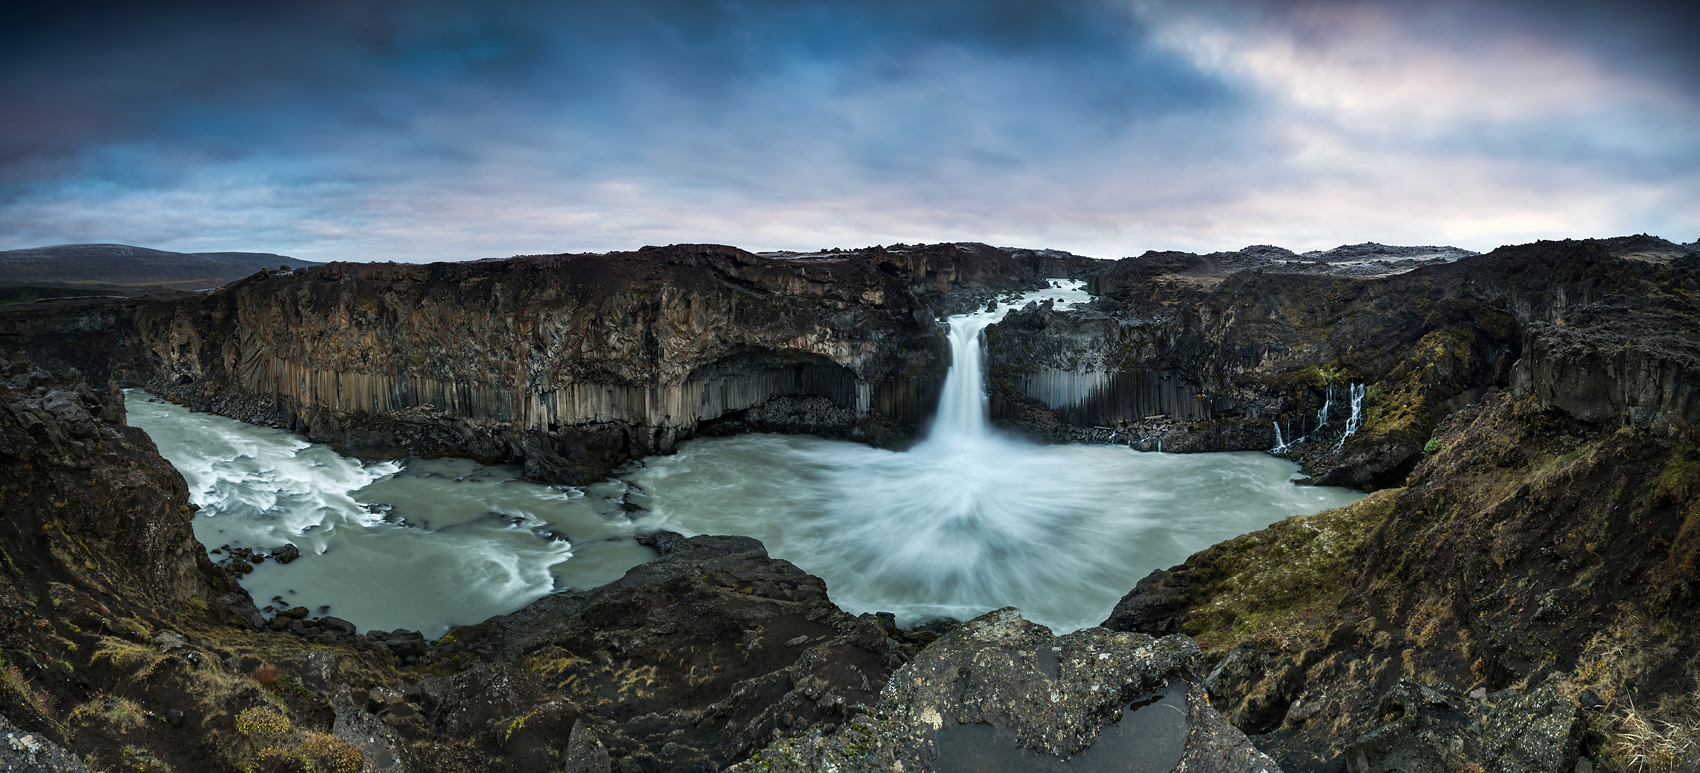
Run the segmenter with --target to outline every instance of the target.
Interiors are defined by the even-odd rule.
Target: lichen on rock
[[[1008,608],[977,617],[925,649],[893,676],[872,711],[834,728],[817,728],[806,735],[770,745],[732,771],[861,771],[1030,770],[1127,770],[1130,760],[1120,743],[1108,740],[1126,727],[1140,726],[1136,749],[1164,759],[1148,761],[1153,771],[1278,771],[1277,766],[1216,715],[1196,683],[1197,646],[1184,636],[1153,637],[1090,628],[1059,637]],[[1185,718],[1147,723],[1134,720],[1138,711],[1179,712]],[[1163,697],[1167,705],[1148,705]]]

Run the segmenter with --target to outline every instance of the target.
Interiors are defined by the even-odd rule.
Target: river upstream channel
[[[1169,454],[1134,451],[1119,445],[1035,445],[1003,436],[988,425],[980,368],[980,330],[1036,297],[1058,299],[1058,309],[1087,298],[1076,284],[1058,281],[1059,287],[949,321],[954,360],[935,422],[924,441],[902,453],[806,436],[759,434],[685,441],[674,455],[645,459],[610,480],[579,488],[523,482],[519,468],[448,459],[363,463],[293,434],[182,408],[136,390],[127,394],[129,422],[147,431],[188,482],[198,540],[220,560],[226,548],[270,549],[293,543],[302,555],[288,565],[264,560],[241,580],[260,606],[306,606],[314,616],[336,615],[366,630],[406,628],[436,639],[450,628],[513,611],[547,593],[606,584],[655,555],[635,535],[659,529],[695,534],[740,534],[760,539],[771,553],[825,579],[831,600],[852,613],[891,611],[904,626],[942,616],[964,619],[1007,605],[1060,633],[1095,625],[1148,572],[1180,563],[1194,551],[1286,518],[1346,505],[1362,495],[1346,489],[1294,485],[1297,465],[1262,452]]]

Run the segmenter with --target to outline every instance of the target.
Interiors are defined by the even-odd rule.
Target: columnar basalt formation
[[[1038,271],[1078,272],[1089,260],[1061,253],[1033,253],[955,244],[765,258],[729,247],[685,245],[606,255],[561,255],[434,265],[335,264],[292,271],[265,272],[198,298],[118,306],[112,372],[125,385],[144,386],[191,406],[291,428],[363,455],[468,455],[488,461],[523,461],[532,478],[575,483],[597,480],[628,459],[670,451],[678,441],[699,433],[778,429],[899,446],[911,440],[933,409],[948,361],[932,307],[957,290],[989,292],[1034,284]]]
[[[1373,279],[1238,265],[1257,256],[1154,253],[1109,265],[1090,280],[1098,301],[1082,310],[1058,313],[1042,305],[1014,314],[986,332],[994,418],[1044,438],[1106,440],[1108,428],[1125,441],[1162,438],[1164,451],[1263,450],[1303,437],[1318,441],[1295,449],[1322,483],[1374,487],[1397,484],[1419,457],[1438,420],[1495,386],[1537,396],[1546,404],[1588,421],[1624,420],[1636,426],[1688,426],[1700,421],[1700,372],[1692,329],[1696,306],[1688,282],[1700,257],[1690,245],[1650,251],[1642,239],[1534,243]],[[1341,444],[1349,408],[1344,397],[1350,384],[1368,385],[1359,427]],[[1319,428],[1322,405],[1329,404],[1332,421]]]
[[[771,260],[726,247],[684,246],[602,256],[553,256],[430,266],[342,264],[260,275],[196,299],[139,306],[123,335],[119,378],[210,409],[285,424],[359,453],[461,453],[491,460],[525,459],[528,475],[542,479],[589,483],[629,458],[667,451],[699,426],[783,397],[819,403],[830,423],[806,428],[819,434],[901,444],[925,418],[947,365],[932,315],[898,280],[857,259]]]

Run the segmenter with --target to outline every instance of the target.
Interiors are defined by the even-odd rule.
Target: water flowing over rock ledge
[[[565,256],[426,266],[337,265],[259,276],[189,302],[136,307],[115,373],[190,404],[283,425],[360,453],[466,454],[488,461],[524,459],[530,477],[579,483],[598,479],[629,458],[669,451],[703,422],[724,421],[783,397],[801,403],[799,429],[887,445],[904,443],[930,411],[945,368],[943,342],[928,311],[905,285],[863,260],[775,261],[728,248],[684,246],[605,256]]]
[[[364,456],[465,455],[491,462],[524,460],[529,478],[572,483],[596,481],[627,460],[668,450],[700,431],[790,430],[896,447],[909,443],[933,410],[947,365],[943,337],[922,297],[945,306],[953,290],[1033,285],[1036,271],[1076,271],[1090,261],[1064,253],[997,250],[979,245],[951,245],[775,259],[720,246],[685,245],[606,255],[545,256],[425,266],[338,264],[260,274],[201,296],[173,301],[133,301],[6,317],[4,336],[55,361],[74,361],[98,379],[111,377],[201,409],[291,429]]]

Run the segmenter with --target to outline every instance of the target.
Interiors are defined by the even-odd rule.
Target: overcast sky
[[[1117,257],[1154,249],[1219,250],[1266,242],[1303,251],[1365,241],[1488,249],[1507,242],[1648,232],[1686,243],[1700,238],[1700,16],[1666,3],[1044,2],[1037,0],[450,2],[363,0],[101,4],[61,0],[0,10],[0,250],[72,242],[116,242],[180,251],[249,250],[320,260],[453,260],[521,254],[634,249],[647,243],[714,242],[761,250],[968,240]]]

